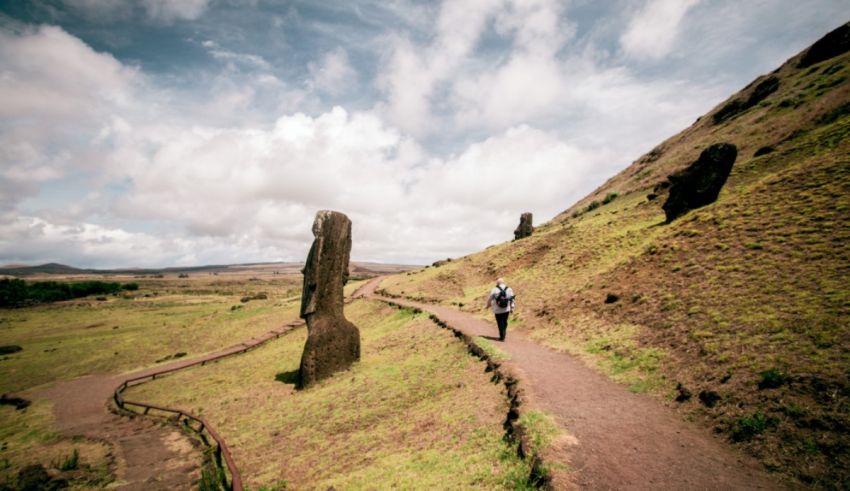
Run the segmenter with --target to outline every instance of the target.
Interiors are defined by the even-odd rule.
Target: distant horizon
[[[171,265],[173,266],[155,266],[147,267],[127,266],[105,267],[80,267],[75,265],[52,261],[42,262],[33,264],[15,263],[8,263],[0,264],[0,270],[6,269],[25,268],[34,268],[54,265],[73,269],[99,271],[114,271],[147,270],[187,269],[220,267],[272,265],[278,264],[285,265],[303,265],[305,261],[271,261],[220,263],[185,266]],[[350,260],[350,264],[372,264],[386,266],[402,266],[421,267],[427,265],[425,264],[384,263],[386,262]]]
[[[540,0],[349,2],[272,2],[241,6],[208,0],[141,1],[59,0],[6,2],[0,5],[0,115],[0,262],[34,264],[56,262],[103,269],[118,264],[191,266],[226,263],[235,257],[251,262],[305,257],[312,241],[311,225],[317,209],[345,212],[353,222],[353,257],[384,264],[421,264],[466,255],[511,239],[522,212],[533,212],[535,225],[549,221],[670,136],[677,134],[758,76],[769,72],[850,17],[850,4],[842,0],[739,2],[731,0],[622,0],[607,2]]]

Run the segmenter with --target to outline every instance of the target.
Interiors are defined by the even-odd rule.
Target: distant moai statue
[[[737,156],[737,148],[734,144],[724,143],[718,143],[710,146],[703,151],[697,160],[684,169],[668,177],[669,187],[669,193],[668,198],[662,206],[666,216],[666,222],[669,223],[690,210],[704,206],[716,201],[722,188],[731,172]]]
[[[531,236],[533,232],[534,228],[532,224],[532,213],[527,212],[521,214],[520,222],[518,226],[514,231],[515,239],[516,240]]]
[[[315,238],[305,264],[300,316],[307,322],[308,336],[301,359],[299,387],[306,388],[338,371],[345,370],[360,358],[360,342],[359,331],[355,325],[345,319],[343,311],[343,287],[348,280],[351,243],[351,221],[342,213],[324,210],[317,213],[312,229]]]

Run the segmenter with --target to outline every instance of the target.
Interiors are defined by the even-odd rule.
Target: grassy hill
[[[496,276],[504,276],[518,294],[519,311],[511,326],[552,347],[575,353],[636,391],[650,392],[762,460],[770,468],[800,482],[829,488],[846,486],[850,479],[850,290],[850,58],[850,27],[848,23],[716,107],[687,129],[665,141],[550,222],[536,229],[533,237],[496,245],[476,254],[387,279],[382,286],[391,293],[447,304],[486,315],[480,308]],[[670,175],[694,162],[702,150],[715,143],[736,144],[739,156],[717,201],[667,224],[661,207],[667,195],[654,189]]]

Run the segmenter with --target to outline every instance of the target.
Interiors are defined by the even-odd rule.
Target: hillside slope
[[[771,73],[756,80],[683,131],[664,142],[527,238],[494,246],[473,255],[385,280],[382,285],[389,293],[452,305],[478,313],[495,277],[504,276],[518,294],[519,310],[510,329],[521,329],[544,344],[579,355],[634,390],[650,392],[762,460],[767,467],[796,481],[825,488],[846,487],[850,480],[850,286],[850,24],[845,24]],[[690,212],[667,225],[661,207],[667,195],[654,189],[669,175],[695,161],[703,149],[718,142],[736,144],[739,156],[717,202]]]

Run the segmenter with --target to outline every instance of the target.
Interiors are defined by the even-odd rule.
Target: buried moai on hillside
[[[534,228],[532,224],[532,213],[527,212],[521,214],[520,222],[518,226],[514,231],[515,239],[516,240],[531,236],[533,233]]]
[[[706,148],[700,155],[697,161],[686,168],[668,177],[669,184],[669,193],[668,198],[662,207],[665,212],[668,223],[690,210],[710,204],[716,200],[731,171],[737,156],[737,149],[735,145],[726,143],[719,143]]]
[[[351,221],[342,213],[322,210],[317,213],[312,230],[315,238],[305,263],[301,310],[301,317],[307,322],[308,336],[301,359],[299,387],[305,388],[337,372],[348,368],[360,358],[360,342],[359,331],[355,325],[345,319],[343,311],[343,286],[348,281],[351,243]]]

